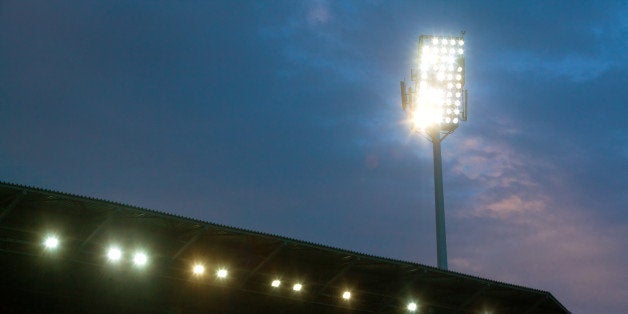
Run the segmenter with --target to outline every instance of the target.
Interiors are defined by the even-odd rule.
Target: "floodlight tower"
[[[441,36],[421,35],[418,44],[418,69],[411,69],[411,81],[407,86],[405,81],[401,81],[401,95],[402,107],[409,116],[414,131],[428,138],[433,144],[435,203],[437,255],[438,268],[447,270],[447,260],[442,167],[441,142],[458,127],[461,121],[467,121],[467,98],[468,92],[464,89],[465,81],[464,43],[463,32],[458,36]]]

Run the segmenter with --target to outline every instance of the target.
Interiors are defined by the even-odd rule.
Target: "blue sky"
[[[628,246],[628,195],[628,88],[628,5],[622,1],[525,1],[405,2],[396,1],[223,1],[3,1],[0,5],[0,180],[112,200],[233,226],[267,232],[372,254],[435,265],[432,144],[409,130],[399,99],[399,81],[408,76],[416,54],[416,41],[421,34],[456,35],[464,29],[470,119],[443,142],[443,154],[449,264],[452,270],[550,291],[574,313],[625,313],[628,309]]]

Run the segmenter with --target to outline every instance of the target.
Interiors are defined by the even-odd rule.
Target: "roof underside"
[[[366,255],[276,236],[218,225],[111,202],[10,184],[0,183],[0,287],[4,296],[0,312],[29,311],[41,312],[60,311],[152,312],[281,313],[340,313],[344,312],[403,313],[407,303],[413,299],[419,306],[419,313],[480,313],[485,310],[494,313],[569,313],[550,293],[442,270],[427,266]],[[105,249],[113,243],[129,249],[140,247],[148,252],[151,261],[146,269],[139,270],[129,265],[110,265],[105,258]],[[202,277],[192,276],[191,267],[197,261],[204,261],[209,271],[221,266],[229,268],[229,277],[219,281],[211,272]],[[60,249],[54,253],[46,252],[41,245],[44,234],[55,231],[61,239]],[[272,289],[269,282],[278,277],[286,283],[279,288]],[[291,291],[291,284],[297,281],[303,282],[303,290],[298,293]],[[352,296],[348,302],[341,298],[342,291],[350,289]]]

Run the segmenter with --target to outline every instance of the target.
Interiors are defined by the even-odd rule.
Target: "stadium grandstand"
[[[409,262],[389,259],[268,234],[230,227],[108,201],[7,183],[0,183],[0,280],[3,298],[0,304],[0,313],[95,312],[202,313],[523,313],[570,313],[567,309],[548,292],[486,279]]]

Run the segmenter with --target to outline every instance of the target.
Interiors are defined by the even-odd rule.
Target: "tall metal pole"
[[[437,130],[430,133],[430,137],[433,144],[434,174],[435,202],[436,232],[437,256],[437,264],[439,269],[448,270],[447,261],[446,239],[445,224],[444,201],[442,168],[441,145],[442,138]]]

